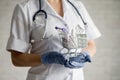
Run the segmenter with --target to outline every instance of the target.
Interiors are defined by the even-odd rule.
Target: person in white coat
[[[27,80],[76,80],[84,80],[83,71],[84,64],[85,63],[79,61],[80,63],[81,64],[77,66],[69,62],[63,55],[65,51],[60,52],[60,51],[63,47],[59,34],[58,30],[56,30],[56,26],[67,29],[67,30],[72,32],[72,31],[75,26],[79,26],[85,30],[87,36],[88,46],[82,49],[82,51],[85,55],[86,51],[90,58],[91,57],[95,54],[96,50],[96,48],[94,40],[95,39],[101,36],[100,32],[98,30],[89,15],[83,4],[79,1],[79,7],[82,13],[87,24],[87,28],[84,27],[84,24],[82,20],[77,13],[71,4],[66,0],[41,0],[41,9],[45,11],[47,14],[47,19],[43,19],[43,16],[36,18],[36,22],[33,21],[33,17],[35,13],[39,10],[39,0],[30,0],[25,2],[17,4],[14,10],[13,16],[12,18],[10,36],[8,40],[7,46],[7,50],[11,52],[11,55],[12,61],[15,66],[26,67],[31,67],[28,73]],[[76,60],[76,56],[75,59],[69,59],[72,60]],[[71,0],[71,1],[75,2],[72,0]],[[60,55],[60,57],[57,56]],[[82,57],[77,57],[80,58]]]

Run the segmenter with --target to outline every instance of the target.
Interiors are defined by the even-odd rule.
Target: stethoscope
[[[44,14],[46,20],[47,18],[47,14],[45,10],[42,10],[41,5],[41,0],[39,0],[39,9],[33,16],[33,21],[35,21],[37,15],[41,13],[42,14]],[[87,24],[84,20],[82,16],[78,10],[73,3],[68,0],[67,0],[73,7],[75,9],[77,13],[80,17],[84,24],[84,25],[88,25]]]

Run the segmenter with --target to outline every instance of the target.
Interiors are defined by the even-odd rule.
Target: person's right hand
[[[50,51],[52,52],[47,52],[42,55],[41,56],[41,62],[44,64],[53,64],[54,63],[64,65],[66,61],[64,56],[60,53],[55,51]]]

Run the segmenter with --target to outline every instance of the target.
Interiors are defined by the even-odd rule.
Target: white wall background
[[[120,63],[120,58],[119,60],[120,54],[120,32],[120,0],[82,0],[82,1],[86,7],[92,18],[95,23],[101,32],[102,33],[102,37],[96,40],[97,48],[97,52],[95,56],[93,57],[93,61],[91,64],[87,64],[84,69],[85,76],[85,80],[120,80],[120,67],[119,69]],[[11,62],[10,55],[5,49],[7,40],[9,35],[10,23],[12,15],[13,10],[16,4],[26,0],[0,0],[0,80],[25,80],[27,73],[28,68],[24,68],[14,67]]]

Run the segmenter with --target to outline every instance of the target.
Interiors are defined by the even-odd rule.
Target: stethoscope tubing
[[[33,19],[34,22],[36,17],[41,11],[41,13],[45,14],[45,19],[47,19],[47,13],[43,10],[39,10],[34,14]]]
[[[79,15],[82,20],[85,26],[87,24],[84,20],[82,16],[78,10],[73,3],[68,0],[67,0],[73,7],[76,11],[78,15]]]
[[[34,22],[37,15],[38,14],[41,12],[45,15],[45,19],[47,19],[47,14],[45,10],[42,10],[41,5],[41,0],[39,0],[39,9],[33,16],[33,20]]]
[[[42,10],[41,5],[41,0],[39,0],[39,9],[33,16],[33,20],[34,22],[36,17],[40,12],[43,13],[45,15],[45,19],[47,19],[47,12],[44,10]],[[84,24],[84,25],[88,25],[87,24],[84,20],[82,16],[78,10],[73,3],[68,0],[67,0],[74,8],[75,9],[77,13],[80,17],[82,20]]]

